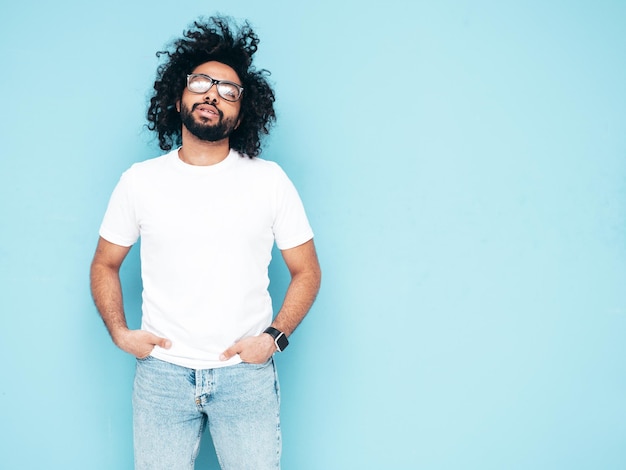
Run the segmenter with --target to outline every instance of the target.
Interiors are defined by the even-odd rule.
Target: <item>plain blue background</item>
[[[107,199],[121,173],[134,162],[160,154],[144,123],[146,101],[158,61],[154,54],[198,16],[219,12],[251,20],[262,40],[256,64],[272,71],[279,120],[263,156],[281,163],[299,189],[315,231],[324,277],[320,298],[279,361],[283,398],[284,468],[291,470],[397,469],[626,469],[626,32],[625,1],[329,1],[290,3],[282,1],[20,1],[0,6],[0,45],[2,98],[0,168],[0,356],[2,360],[0,395],[1,469],[132,469],[130,398],[134,361],[113,346],[90,300],[88,270]],[[140,286],[135,248],[122,271],[129,322],[138,325]],[[286,270],[278,261],[272,265],[272,292],[278,302],[287,282]],[[207,468],[216,468],[208,438],[199,459]]]

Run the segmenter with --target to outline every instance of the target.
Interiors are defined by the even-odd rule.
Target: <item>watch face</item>
[[[276,339],[276,343],[280,351],[282,351],[287,347],[289,343],[286,336],[285,335],[281,333]]]
[[[268,327],[265,331],[265,333],[269,334],[274,340],[277,349],[281,352],[288,346],[289,342],[286,335],[282,332],[272,327]]]

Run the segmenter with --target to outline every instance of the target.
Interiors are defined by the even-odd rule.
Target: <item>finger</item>
[[[156,344],[160,347],[164,349],[169,349],[171,346],[171,341],[167,339],[163,338],[159,338],[159,342]]]
[[[159,337],[155,335],[152,335],[152,339],[151,342],[156,346],[158,346],[164,349],[169,349],[171,346],[171,341],[165,338]]]
[[[241,351],[238,351],[237,344],[235,344],[223,352],[220,356],[220,360],[223,361],[229,360],[231,358],[236,354],[237,354]]]

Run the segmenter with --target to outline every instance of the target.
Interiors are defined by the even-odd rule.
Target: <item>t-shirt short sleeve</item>
[[[126,172],[122,175],[111,196],[99,233],[101,237],[110,242],[122,246],[132,246],[138,239],[140,234],[132,192],[132,186],[131,182],[132,178],[131,169]]]
[[[293,248],[313,239],[313,232],[307,217],[300,197],[294,185],[282,169],[279,169],[276,199],[276,216],[274,222],[273,228],[276,245],[281,250]]]

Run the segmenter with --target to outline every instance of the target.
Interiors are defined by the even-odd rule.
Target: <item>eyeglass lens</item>
[[[227,82],[219,82],[205,75],[190,75],[188,78],[188,89],[194,93],[206,93],[215,83],[219,96],[228,101],[237,101],[240,97],[241,92],[239,87],[233,83]]]

